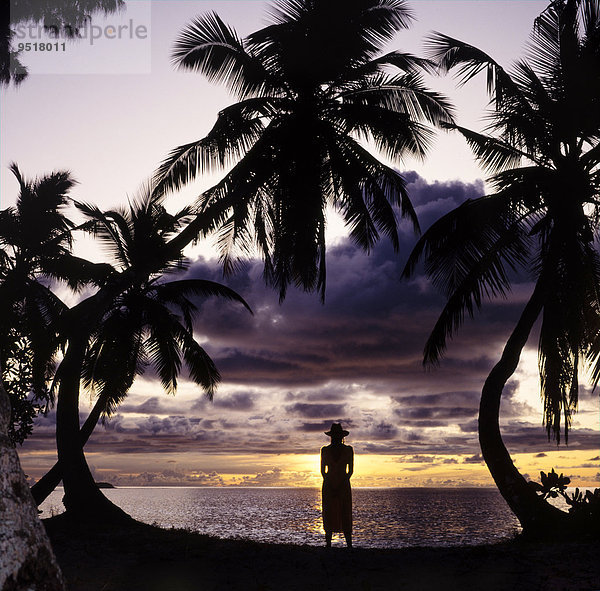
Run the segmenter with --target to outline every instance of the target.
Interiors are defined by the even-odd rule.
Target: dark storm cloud
[[[484,193],[484,186],[483,181],[476,181],[472,183],[464,183],[459,180],[427,182],[414,171],[409,171],[401,174],[408,185],[408,189],[412,203],[421,213],[425,207],[434,212],[431,216],[420,215],[421,226],[425,228],[438,218],[441,214],[451,210],[466,200],[481,197]]]
[[[411,420],[409,425],[413,428],[431,428],[444,427],[448,426],[448,421],[436,420],[438,421],[430,420],[419,420],[415,421]]]
[[[556,450],[557,446],[556,442],[547,438],[545,428],[540,425],[533,425],[526,423],[515,421],[501,427],[503,439],[510,452],[535,452]],[[586,428],[579,428],[570,431],[569,437],[568,448],[562,442],[560,448],[571,450],[596,450],[600,444],[600,436],[598,431]]]
[[[347,385],[337,383],[335,384],[326,384],[314,391],[301,390],[289,391],[285,394],[285,400],[289,402],[300,400],[304,402],[333,403],[343,402],[352,396],[352,388]]]
[[[455,419],[469,417],[476,413],[476,409],[468,408],[442,408],[438,409],[424,407],[426,408],[401,408],[394,411],[397,416],[404,421],[415,419]]]
[[[398,429],[394,425],[384,422],[380,422],[371,428],[368,432],[367,437],[372,440],[390,440],[395,438],[398,433]]]
[[[408,457],[404,457],[400,460],[398,460],[403,462],[404,463],[433,463],[435,459],[431,456],[414,455],[416,456]]]
[[[254,309],[252,316],[241,305],[216,298],[198,299],[199,314],[195,324],[196,335],[216,363],[224,379],[211,404],[202,395],[188,402],[152,396],[124,405],[106,427],[95,433],[87,448],[93,451],[138,452],[187,450],[232,453],[314,453],[317,444],[310,434],[328,431],[332,421],[342,420],[351,430],[351,443],[362,453],[401,454],[460,454],[471,457],[478,452],[477,412],[482,384],[498,357],[532,287],[525,281],[517,283],[510,298],[490,303],[448,343],[448,351],[439,368],[423,370],[422,349],[445,301],[422,275],[401,281],[403,265],[416,240],[406,225],[401,226],[399,255],[384,238],[368,256],[346,240],[327,250],[327,299],[323,306],[318,297],[292,288],[281,306],[276,292],[264,285],[261,262],[249,261],[239,273],[224,279],[218,263],[201,259],[194,261],[182,277],[219,281],[238,291]],[[404,174],[423,229],[468,198],[479,197],[483,191],[482,183],[427,183],[415,173]],[[502,427],[510,451],[549,451],[553,444],[546,441],[544,428],[511,420]],[[513,399],[516,381],[506,389],[502,404],[502,417],[516,420],[529,410]],[[598,449],[598,433],[584,430],[571,433],[570,448]],[[52,417],[40,420],[41,429],[31,442],[48,450],[54,446]]]
[[[344,405],[338,404],[319,404],[298,403],[285,407],[287,412],[291,414],[298,415],[305,418],[312,418],[339,417],[344,413]]]
[[[464,458],[463,462],[466,463],[482,463],[484,462],[483,458],[481,454],[475,454],[475,455],[465,458]]]
[[[120,475],[108,472],[106,476],[112,483],[118,486],[187,486],[191,485],[198,486],[220,486],[224,484],[223,477],[215,471],[207,473],[202,471],[194,471],[187,473],[182,470],[167,470],[157,471],[145,471],[139,474],[131,475],[132,474]],[[101,476],[102,472],[100,469],[99,473]]]
[[[175,400],[171,400],[164,396],[162,397],[152,397],[139,404],[132,404],[128,403],[122,404],[119,408],[119,413],[122,414],[132,413],[143,414],[152,414],[159,415],[172,414],[185,411],[185,406]]]
[[[481,394],[480,391],[451,391],[449,392],[442,392],[435,394],[412,396],[402,396],[394,398],[396,402],[404,407],[414,407],[412,406],[439,408],[444,407],[454,408],[458,406],[467,406],[477,408]]]
[[[440,390],[436,377],[447,386],[448,381],[469,374],[478,387],[493,364],[492,360],[507,332],[506,322],[484,316],[476,323],[471,322],[457,341],[455,350],[450,342],[451,356],[443,362],[442,371],[422,373],[421,352],[429,330],[435,322],[444,301],[427,284],[400,281],[402,265],[399,257],[386,245],[380,245],[370,258],[350,245],[331,249],[329,257],[327,302],[322,306],[314,295],[292,291],[281,307],[274,293],[262,284],[260,275],[261,263],[254,263],[247,272],[254,278],[250,293],[244,295],[254,307],[255,316],[238,323],[242,310],[221,309],[216,301],[211,300],[202,305],[202,313],[197,325],[198,333],[208,337],[207,350],[212,354],[226,382],[250,385],[324,386],[331,381],[387,382],[402,386],[420,388],[428,382],[434,384],[431,390]],[[519,307],[504,303],[489,305],[489,309],[502,308],[495,316],[516,318]],[[490,356],[481,356],[481,339],[490,343]],[[194,265],[187,276],[199,276]],[[211,279],[218,279],[218,270],[214,269]],[[229,284],[238,289],[235,276]]]
[[[216,408],[235,410],[240,411],[247,411],[253,409],[255,405],[253,394],[248,392],[239,392],[226,396],[216,398],[213,403]]]
[[[308,433],[318,432],[322,432],[324,433],[328,431],[331,425],[331,421],[323,421],[319,422],[305,422],[301,424],[298,428],[300,431]]]
[[[478,419],[474,419],[465,423],[461,423],[460,422],[459,427],[462,432],[469,433],[476,433],[478,430]]]
[[[439,309],[442,299],[420,281],[400,281],[404,261],[415,240],[414,234],[402,232],[400,256],[383,239],[368,257],[348,241],[328,250],[328,284],[326,305],[321,305],[315,295],[292,290],[281,307],[277,301],[277,294],[265,287],[261,277],[262,263],[249,262],[243,271],[226,280],[227,284],[241,293],[253,308],[255,315],[251,316],[239,306],[226,304],[215,298],[207,300],[202,306],[202,313],[197,325],[199,332],[207,335],[218,353],[219,367],[235,381],[251,380],[261,383],[282,380],[300,384],[312,379],[323,382],[343,369],[349,375],[364,375],[370,364],[375,376],[382,371],[396,375],[397,362],[386,371],[383,363],[377,361],[407,355],[419,356],[426,329],[426,317],[412,318],[420,309],[433,321],[432,306]],[[428,184],[411,171],[405,175],[409,182],[409,190],[418,208],[426,208],[422,226],[451,209],[466,199],[481,196],[482,183],[465,184],[458,182]],[[220,268],[200,259],[188,270],[186,277],[222,280]]]

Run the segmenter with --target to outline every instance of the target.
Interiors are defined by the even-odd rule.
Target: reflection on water
[[[183,528],[222,538],[243,538],[266,542],[322,545],[324,541],[321,519],[321,499],[319,489],[263,488],[146,488],[122,488],[103,491],[108,497],[136,519],[166,527]],[[518,522],[495,489],[367,489],[353,488],[354,539],[359,547],[394,548],[425,545],[438,546],[488,543],[511,537],[519,530]],[[42,505],[42,518],[59,509],[62,492],[56,491]],[[341,534],[337,544],[344,545]]]

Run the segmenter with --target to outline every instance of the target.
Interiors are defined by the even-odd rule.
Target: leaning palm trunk
[[[66,354],[61,364],[61,378],[57,406],[57,440],[58,460],[62,467],[62,474],[65,491],[63,502],[68,513],[76,518],[97,519],[129,519],[128,515],[104,496],[97,486],[85,459],[80,435],[79,416],[79,393],[81,369],[86,347],[85,336],[71,338]]]
[[[479,439],[483,457],[500,492],[522,525],[524,533],[534,535],[546,535],[556,531],[557,526],[566,524],[567,514],[554,507],[540,497],[517,470],[502,439],[499,424],[500,402],[504,386],[517,368],[521,352],[526,343],[533,326],[542,311],[544,301],[541,280],[535,289],[505,347],[500,360],[491,371],[483,387],[479,410]]]
[[[60,483],[62,479],[62,469],[60,463],[56,462],[51,469],[34,484],[31,488],[31,492],[35,501],[38,508],[56,488]],[[80,430],[80,445],[84,447],[95,428],[106,405],[106,401],[109,397],[107,393],[103,393],[97,401]]]
[[[64,505],[68,513],[92,519],[103,518],[123,519],[128,516],[105,497],[97,487],[85,459],[83,446],[97,422],[99,411],[112,408],[125,396],[136,375],[140,373],[148,359],[155,365],[165,390],[175,391],[182,360],[188,368],[190,380],[201,387],[210,399],[221,376],[206,351],[193,338],[193,321],[198,309],[189,298],[195,296],[217,296],[238,302],[251,311],[247,303],[233,290],[212,281],[195,280],[156,282],[156,277],[177,266],[182,259],[181,248],[195,237],[189,231],[178,233],[183,220],[189,216],[187,208],[174,216],[166,215],[160,198],[144,192],[138,203],[126,211],[114,211],[106,215],[95,207],[80,203],[76,206],[95,223],[95,232],[104,238],[115,242],[119,255],[116,260],[122,270],[112,269],[109,280],[93,295],[67,311],[62,319],[63,333],[68,342],[67,351],[55,374],[55,381],[58,385],[57,422],[57,438],[58,460],[65,490]],[[81,385],[106,395],[106,403],[97,408],[84,427],[83,438],[79,423],[79,393]],[[173,315],[173,306],[182,316]],[[148,227],[152,229],[152,241],[148,235]],[[80,326],[86,326],[89,330],[82,333]],[[193,227],[198,235],[197,223]]]
[[[19,462],[17,453],[7,436],[7,428],[10,415],[10,404],[6,392],[0,382],[0,503],[3,515],[0,521],[0,588],[6,591],[31,590],[64,591],[64,584],[51,547],[31,496]]]

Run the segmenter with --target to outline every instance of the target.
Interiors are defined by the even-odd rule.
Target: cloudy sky
[[[333,421],[343,421],[356,454],[355,486],[488,486],[493,484],[480,457],[477,440],[477,406],[482,385],[532,288],[525,278],[517,280],[510,299],[493,302],[452,341],[440,368],[424,369],[420,361],[423,344],[444,302],[421,275],[404,282],[399,277],[415,238],[410,229],[402,227],[400,256],[384,241],[368,256],[348,242],[334,215],[330,215],[327,300],[323,306],[317,296],[292,290],[282,305],[261,280],[262,264],[252,260],[235,276],[225,280],[252,305],[254,316],[237,306],[213,300],[202,302],[195,335],[217,362],[224,379],[212,403],[183,378],[175,396],[166,395],[150,372],[136,381],[125,403],[105,427],[99,427],[86,448],[89,462],[98,478],[122,485],[318,485],[318,449],[328,441],[323,433]],[[192,74],[172,71],[168,51],[178,31],[195,15],[215,9],[243,35],[264,25],[264,2],[229,1],[141,2],[128,2],[128,12],[96,21],[104,27],[120,23],[146,26],[149,33],[145,39],[122,40],[122,46],[104,40],[68,46],[68,61],[30,56],[30,78],[18,89],[4,89],[1,96],[0,182],[3,209],[15,199],[16,185],[5,169],[14,160],[30,175],[68,167],[81,182],[72,195],[107,207],[127,200],[170,148],[205,135],[219,110],[232,101],[225,91]],[[597,396],[585,388],[568,447],[547,441],[538,394],[536,352],[527,348],[519,369],[505,392],[502,407],[503,436],[520,470],[533,476],[554,466],[582,485],[598,484],[599,442]],[[412,0],[418,23],[389,46],[422,54],[422,38],[430,29],[439,30],[480,46],[506,65],[520,56],[533,19],[546,5],[538,1],[490,1]],[[405,162],[403,168],[422,228],[466,199],[485,193],[482,176],[459,138],[441,135],[427,163]],[[41,418],[34,435],[19,452],[26,472],[36,479],[55,461],[54,415]],[[485,80],[477,80],[470,88],[457,90],[453,81],[430,79],[430,85],[454,98],[461,123],[481,128]],[[192,262],[185,276],[223,281],[210,241],[189,252]],[[170,199],[172,208],[190,200],[215,178],[204,178]],[[105,256],[87,241],[79,242],[79,253],[98,258]]]

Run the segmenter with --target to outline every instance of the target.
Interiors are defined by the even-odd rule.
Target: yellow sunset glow
[[[135,484],[136,480],[145,474],[162,471],[172,474],[172,479],[157,479],[145,485],[226,486],[258,486],[321,487],[319,454],[289,454],[271,455],[249,454],[211,456],[207,454],[186,453],[170,454],[110,454],[89,453],[88,458],[99,480],[115,481],[119,485]],[[422,454],[415,456],[362,454],[355,448],[355,467],[351,485],[358,487],[495,487],[487,466],[476,457],[456,455]],[[536,454],[530,453],[513,454],[513,459],[519,470],[527,479],[539,481],[541,471],[548,472],[552,469],[571,478],[572,487],[599,487],[600,462],[598,456],[588,450],[561,449]],[[29,476],[34,479],[38,478],[54,463],[54,455],[45,452],[33,451],[24,454]]]

